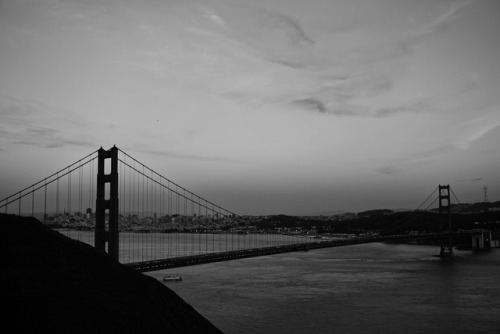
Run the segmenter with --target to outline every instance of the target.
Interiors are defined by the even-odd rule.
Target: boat
[[[164,276],[163,281],[167,282],[168,281],[182,281],[182,277],[181,277],[177,275],[166,275],[168,276]]]

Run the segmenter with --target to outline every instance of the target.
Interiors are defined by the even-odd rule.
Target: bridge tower
[[[440,232],[445,231],[445,225],[447,221],[448,235],[441,240],[440,257],[445,258],[453,258],[453,249],[452,228],[451,213],[450,190],[450,185],[439,185],[439,210]]]
[[[119,243],[118,220],[119,216],[118,195],[118,148],[115,146],[107,151],[101,147],[98,151],[97,197],[96,198],[96,218],[95,247],[99,250],[106,251],[106,241],[108,244],[108,254],[117,260],[119,259]],[[110,173],[105,175],[105,166],[106,160],[110,160]],[[106,215],[108,218],[108,230],[106,230]],[[110,198],[105,198],[108,193]]]

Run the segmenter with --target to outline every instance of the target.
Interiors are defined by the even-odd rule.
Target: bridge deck
[[[290,252],[305,251],[316,249],[342,246],[376,242],[401,241],[431,239],[438,238],[448,234],[442,234],[431,233],[433,234],[407,235],[379,236],[373,237],[352,238],[296,244],[233,251],[215,253],[158,260],[132,263],[126,264],[128,266],[139,271],[145,272],[173,268],[209,263],[233,260],[238,259],[270,255]]]

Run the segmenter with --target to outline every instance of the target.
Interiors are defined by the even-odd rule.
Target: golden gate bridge
[[[291,231],[285,232],[274,229],[250,229],[247,219],[190,191],[155,171],[115,146],[107,151],[101,148],[70,165],[0,201],[0,208],[3,212],[35,217],[45,224],[67,236],[89,244],[103,251],[122,263],[140,271],[148,271],[220,261],[290,252],[373,242],[438,239],[440,243],[440,257],[453,257],[453,231],[451,219],[451,195],[459,202],[449,185],[440,185],[407,217],[379,235],[347,238],[317,238],[313,235]],[[434,212],[440,216],[440,226],[437,233],[421,233],[417,235],[390,233],[414,220],[423,212]]]

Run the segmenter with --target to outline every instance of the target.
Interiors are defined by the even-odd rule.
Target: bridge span
[[[368,243],[383,242],[399,242],[447,238],[449,233],[427,233],[429,234],[411,235],[397,235],[385,236],[359,237],[304,243],[265,247],[214,253],[180,257],[149,261],[144,261],[126,264],[128,266],[142,272],[146,272],[181,267],[232,260],[270,255],[293,252],[314,250],[315,249],[336,247]]]
[[[381,231],[380,236],[314,241],[304,237],[301,243],[294,236],[284,240],[276,228],[270,225],[258,231],[271,234],[273,238],[255,242],[242,240],[238,235],[252,230],[245,218],[190,191],[158,173],[115,146],[109,150],[99,149],[84,157],[76,162],[0,201],[0,209],[6,213],[37,217],[44,223],[58,230],[67,228],[76,239],[86,242],[132,268],[142,271],[148,271],[267,255],[367,243],[432,239],[438,239],[441,247],[440,256],[453,257],[453,227],[451,221],[451,189],[449,185],[436,187],[433,191],[415,211],[417,216],[420,212],[430,212],[439,216],[439,228],[431,229],[442,233],[411,235],[394,235],[394,230]],[[81,233],[86,233],[91,240],[80,240]],[[123,258],[122,251],[133,255],[128,259]],[[201,242],[196,244],[193,239],[196,234]],[[403,227],[409,222],[396,222]],[[177,246],[174,252],[172,244]]]

